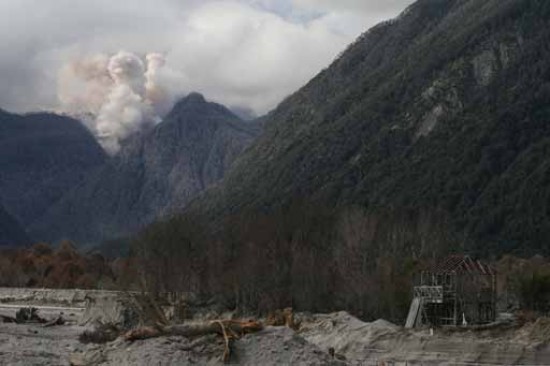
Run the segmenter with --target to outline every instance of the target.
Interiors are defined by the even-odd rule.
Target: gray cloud
[[[0,77],[0,108],[19,112],[43,109],[59,109],[63,107],[58,97],[58,88],[64,68],[78,60],[100,54],[111,56],[122,50],[132,52],[142,57],[151,52],[160,52],[166,57],[166,70],[170,70],[171,91],[182,95],[190,91],[203,92],[211,99],[233,106],[249,108],[258,113],[264,113],[322,69],[359,34],[380,20],[397,15],[411,1],[399,0],[372,1],[368,0],[140,0],[131,1],[91,0],[1,0],[0,5]]]
[[[295,6],[299,6],[306,7],[328,11],[363,12],[364,13],[393,14],[399,11],[412,2],[412,0],[382,0],[384,1],[376,0],[340,0],[336,1],[332,0],[292,0]]]

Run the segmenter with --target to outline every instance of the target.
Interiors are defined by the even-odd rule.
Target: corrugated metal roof
[[[461,273],[476,273],[486,275],[494,275],[495,273],[494,269],[489,265],[482,262],[478,260],[473,260],[470,256],[466,255],[453,255],[446,258],[440,262],[435,265],[431,270],[431,272],[438,273],[446,273],[450,272]]]

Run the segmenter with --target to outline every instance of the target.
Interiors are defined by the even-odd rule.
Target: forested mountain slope
[[[11,216],[0,206],[0,248],[8,246],[10,247],[14,247],[31,243],[31,241],[27,235],[24,230],[15,219]]]
[[[482,253],[513,252],[523,253],[548,252],[546,241],[550,234],[550,2],[543,0],[419,0],[396,19],[376,26],[361,37],[331,65],[267,116],[264,133],[236,163],[221,185],[209,191],[192,205],[193,209],[218,218],[246,209],[272,209],[286,204],[297,198],[328,202],[338,205],[361,205],[372,211],[380,210],[442,213],[450,219],[452,230],[465,237],[466,248]]]
[[[105,162],[107,156],[91,134],[79,121],[66,117],[48,113],[40,113],[24,115],[11,114],[0,110],[0,200],[6,208],[23,226],[27,227],[37,220],[70,189],[81,182],[88,173]]]

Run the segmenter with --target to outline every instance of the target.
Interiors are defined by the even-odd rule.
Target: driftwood
[[[159,325],[155,327],[143,327],[127,332],[124,336],[125,340],[130,341],[165,336],[176,335],[186,337],[196,337],[211,334],[216,334],[230,336],[234,338],[244,334],[257,332],[263,329],[263,326],[260,322],[252,321],[218,320],[206,323],[182,324],[180,325],[166,326]]]
[[[136,329],[129,331],[123,335],[123,338],[128,341],[140,340],[158,337],[166,335],[170,335],[163,331],[161,327],[141,327]]]
[[[65,320],[60,314],[58,317],[42,325],[44,327],[50,327],[54,326],[63,325],[65,324]]]
[[[262,330],[263,326],[260,322],[252,321],[218,320],[207,323],[189,324],[185,324],[169,326],[164,326],[158,323],[156,327],[143,327],[128,332],[123,336],[126,341],[131,341],[166,336],[170,336],[175,335],[189,338],[202,336],[212,334],[218,334],[223,336],[224,340],[224,352],[222,357],[223,363],[229,363],[231,356],[231,343],[233,339],[237,339],[241,336],[245,334],[257,332]]]
[[[1,319],[3,323],[17,323],[16,319],[14,317],[8,316],[0,315],[0,319]]]
[[[231,342],[226,330],[226,328],[223,322],[221,321],[216,321],[222,331],[224,339],[224,347],[225,345],[223,356],[222,355],[223,362],[227,363],[230,361],[231,353]]]

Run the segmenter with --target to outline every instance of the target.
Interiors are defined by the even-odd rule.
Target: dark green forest
[[[296,200],[290,205],[269,213],[246,211],[225,218],[219,230],[213,231],[206,217],[187,215],[150,226],[132,245],[131,255],[140,259],[145,288],[154,292],[187,291],[215,297],[228,308],[247,313],[254,312],[265,313],[290,306],[298,310],[323,312],[339,309],[347,309],[364,318],[384,317],[399,320],[408,309],[415,272],[433,258],[437,258],[451,252],[460,242],[448,236],[444,219],[402,212],[398,215],[391,212],[369,213],[358,207],[335,209],[328,206]],[[441,225],[432,225],[435,220]]]

